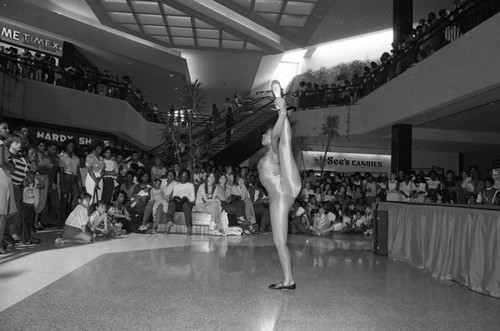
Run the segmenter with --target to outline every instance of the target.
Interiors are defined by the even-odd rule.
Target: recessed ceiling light
[[[175,75],[171,74],[168,76],[172,77]]]
[[[495,105],[497,103],[495,102],[490,102],[489,105]]]
[[[178,90],[177,86],[176,88],[175,86],[175,90]]]

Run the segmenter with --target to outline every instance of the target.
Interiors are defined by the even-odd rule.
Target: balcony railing
[[[428,31],[411,37],[405,42],[396,46],[391,55],[385,56],[381,64],[366,71],[361,77],[353,79],[348,85],[327,88],[319,88],[297,92],[299,97],[299,105],[301,109],[330,106],[332,105],[341,106],[354,103],[360,98],[365,96],[428,57],[496,14],[500,12],[500,0],[469,0],[461,5],[448,15],[440,19],[430,27]]]
[[[177,115],[158,111],[155,105],[145,101],[140,91],[127,80],[101,73],[95,70],[90,70],[78,71],[73,67],[69,67],[63,68],[48,60],[20,55],[15,55],[4,52],[0,52],[0,70],[14,77],[20,77],[54,85],[96,94],[103,96],[119,99],[127,101],[130,105],[148,121],[162,123],[170,121],[180,125],[183,118],[179,111]],[[200,116],[203,118],[196,118],[195,121],[204,121],[207,117]]]

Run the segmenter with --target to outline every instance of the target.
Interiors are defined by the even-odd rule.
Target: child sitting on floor
[[[93,242],[94,236],[90,234],[86,231],[87,225],[89,221],[88,209],[90,205],[91,195],[85,192],[82,192],[78,200],[79,203],[71,213],[66,220],[64,228],[62,233],[62,237],[55,240],[56,244],[72,243],[75,244],[87,244]]]
[[[117,217],[115,216],[116,214],[116,206],[112,203],[108,203],[106,212],[107,218],[108,227],[110,231],[110,236],[112,237],[116,237],[126,233],[126,231],[122,229],[123,226],[121,222],[119,222]]]
[[[110,229],[108,226],[106,209],[107,205],[103,200],[97,202],[96,206],[96,210],[90,215],[89,226],[91,232],[96,234],[98,237],[107,236],[110,234]]]

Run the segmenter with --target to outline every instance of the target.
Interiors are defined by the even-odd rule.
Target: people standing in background
[[[399,187],[398,190],[401,196],[401,201],[410,202],[412,198],[415,194],[417,189],[416,188],[415,184],[411,180],[410,174],[404,174],[404,179],[403,181],[399,183]]]
[[[75,154],[76,144],[74,140],[69,140],[66,142],[65,151],[59,156],[61,198],[59,221],[60,227],[63,228],[66,219],[78,203],[78,196],[82,187],[82,181],[80,171],[80,159]]]
[[[232,127],[234,124],[235,120],[232,112],[232,108],[230,106],[227,110],[226,117],[225,116],[226,134],[226,144],[229,144],[231,140],[232,131],[233,131]]]
[[[103,171],[102,190],[102,196],[101,200],[107,204],[111,203],[113,195],[115,188],[118,184],[117,180],[118,178],[118,166],[115,160],[112,159],[112,151],[110,147],[106,147],[103,154],[104,156],[104,162],[105,166]]]
[[[6,149],[5,142],[10,132],[7,123],[0,120],[0,241],[3,240],[4,233],[8,217],[14,215],[17,211],[15,203],[13,186],[10,174],[12,167],[8,162],[8,150]],[[3,244],[1,241],[0,247],[0,254],[4,254],[8,253]]]
[[[396,172],[395,174],[394,172],[390,174],[390,177],[387,183],[387,188],[386,201],[399,201],[401,200],[401,196],[398,191],[399,185],[399,184],[396,178]]]
[[[47,143],[43,140],[39,139],[37,146],[37,179],[39,180],[40,190],[40,201],[36,209],[35,225],[35,229],[40,230],[44,229],[42,222],[41,215],[46,206],[49,187],[49,174],[53,165],[47,153]]]
[[[101,155],[104,149],[104,145],[102,141],[98,140],[93,141],[91,148],[92,152],[86,157],[85,164],[88,171],[85,181],[85,186],[87,193],[91,194],[90,204],[96,203],[97,201],[101,200],[102,192],[102,181],[103,171],[105,167],[104,159]]]
[[[212,113],[211,115],[215,122],[216,121],[220,120],[220,111],[215,103],[212,106]]]
[[[31,238],[31,226],[27,228],[22,217],[21,207],[23,188],[23,183],[30,169],[29,164],[21,154],[22,144],[22,135],[17,133],[10,133],[5,142],[5,147],[8,151],[8,159],[12,169],[10,173],[14,191],[14,198],[13,196],[17,211],[14,215],[7,220],[8,234],[16,241],[21,241],[25,243],[29,243]]]
[[[484,189],[477,194],[477,198],[476,202],[479,204],[492,205],[498,205],[499,200],[498,197],[499,190],[493,187],[495,183],[494,179],[490,177],[488,177],[484,179]]]
[[[59,195],[60,191],[59,174],[59,147],[53,142],[49,144],[48,143],[47,154],[50,160],[50,168],[48,172],[49,184],[47,195],[47,202],[43,214],[42,222],[44,222],[49,225],[59,225],[59,220],[60,200]]]

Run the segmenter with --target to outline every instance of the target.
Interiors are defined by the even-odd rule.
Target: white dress
[[[401,201],[401,197],[398,191],[397,190],[398,186],[398,182],[396,181],[388,181],[387,186],[387,190],[386,201]]]

